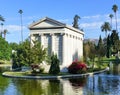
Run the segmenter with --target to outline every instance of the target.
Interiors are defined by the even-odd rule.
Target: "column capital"
[[[60,35],[65,35],[65,33],[60,33]]]
[[[43,33],[39,33],[39,36],[43,36],[44,34]]]
[[[54,33],[50,33],[51,37],[52,36],[56,35]]]

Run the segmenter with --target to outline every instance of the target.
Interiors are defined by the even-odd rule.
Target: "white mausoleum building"
[[[83,57],[83,39],[84,33],[78,29],[55,20],[47,17],[44,18],[39,20],[40,21],[34,22],[29,26],[31,38],[33,40],[39,40],[44,47],[45,49],[46,47],[48,51],[48,55],[51,55],[53,51],[55,53],[56,53],[60,61],[60,65],[64,67],[69,66],[74,60],[79,59],[82,57]]]

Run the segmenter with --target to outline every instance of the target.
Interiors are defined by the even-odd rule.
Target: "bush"
[[[51,57],[51,65],[49,70],[49,74],[58,74],[60,71],[59,62],[60,62],[58,58],[56,57],[58,56],[53,54]]]
[[[32,71],[32,73],[42,73],[44,70],[45,69],[37,64],[33,64],[31,65]]]
[[[5,62],[0,60],[0,64],[5,64]]]
[[[72,62],[72,63],[68,68],[68,72],[74,74],[78,74],[85,73],[87,71],[87,67],[85,63],[77,61],[76,61]]]

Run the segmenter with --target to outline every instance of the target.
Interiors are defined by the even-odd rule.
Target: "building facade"
[[[35,40],[39,40],[44,47],[45,48],[47,48],[48,55],[50,55],[54,52],[58,57],[60,61],[60,65],[64,67],[69,66],[74,60],[79,59],[82,57],[83,57],[83,41],[84,33],[78,29],[55,20],[47,17],[44,18],[39,20],[39,21],[32,23],[29,27],[30,31],[31,41]]]

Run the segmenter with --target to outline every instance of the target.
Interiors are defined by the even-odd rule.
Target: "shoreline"
[[[68,75],[70,74],[66,75],[62,75],[54,76],[56,75],[44,76],[19,76],[11,75],[6,72],[2,73],[2,76],[10,78],[17,78],[30,79],[58,79],[71,78],[76,78],[84,76],[92,76],[96,74],[102,73],[108,71],[107,67],[105,70],[98,71],[90,73],[80,74],[72,74]]]
[[[0,64],[0,67],[11,67],[11,64]]]

